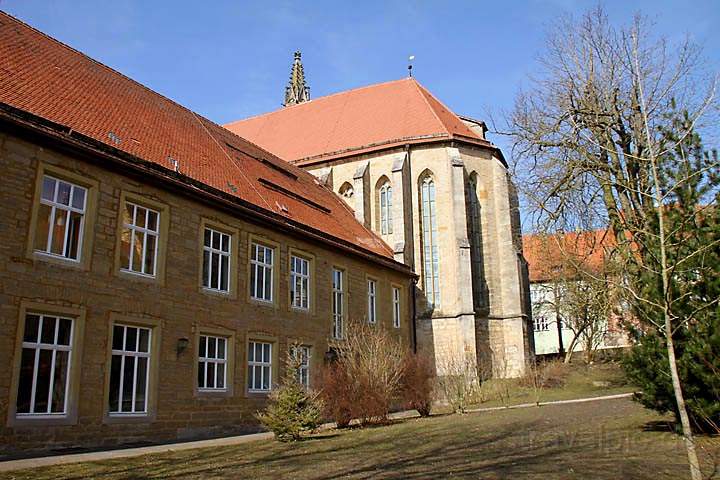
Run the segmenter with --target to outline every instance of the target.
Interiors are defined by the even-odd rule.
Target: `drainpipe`
[[[412,296],[411,295],[412,300],[411,304],[412,304],[412,326],[413,348],[413,353],[417,353],[418,349],[417,346],[417,342],[416,307],[417,285],[417,278],[413,278],[410,283],[411,286]]]

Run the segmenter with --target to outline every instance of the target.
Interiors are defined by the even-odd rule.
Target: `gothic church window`
[[[379,188],[379,210],[380,232],[382,235],[393,234],[392,200],[392,187],[389,181],[386,178]]]
[[[424,177],[421,184],[422,238],[423,250],[423,284],[428,304],[434,308],[438,308],[440,304],[438,232],[436,213],[435,185],[433,178],[429,175]]]
[[[482,245],[481,228],[481,208],[477,192],[477,186],[478,182],[477,175],[474,171],[470,176],[466,185],[466,190],[468,225],[468,232],[470,245],[473,301],[475,307],[483,307],[483,289],[482,285],[483,273]]]

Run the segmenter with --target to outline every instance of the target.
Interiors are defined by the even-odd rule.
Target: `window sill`
[[[9,417],[8,424],[9,427],[51,426],[56,426],[73,425],[77,424],[77,418],[75,415],[61,414],[54,415],[50,414],[16,414]]]
[[[154,416],[149,413],[105,413],[104,423],[109,424],[136,423],[150,423],[155,420]]]
[[[125,269],[118,270],[118,275],[122,277],[147,283],[154,284],[158,283],[158,278],[154,275],[150,275]]]
[[[249,301],[253,304],[261,306],[273,308],[277,308],[277,307],[276,303],[272,300],[265,300],[252,297],[250,297]]]
[[[81,269],[85,269],[85,264],[81,260],[77,260],[70,258],[61,256],[46,252],[36,250],[32,252],[32,259],[44,262],[51,264],[60,265],[72,268]]]
[[[199,398],[211,398],[230,397],[234,393],[229,389],[218,390],[206,389],[195,389],[195,396]]]
[[[231,290],[227,291],[219,290],[201,286],[200,288],[200,292],[207,295],[219,298],[232,299],[236,298]]]

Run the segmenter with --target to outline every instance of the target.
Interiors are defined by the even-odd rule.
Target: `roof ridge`
[[[285,159],[282,158],[263,147],[235,133],[203,115],[156,91],[115,69],[97,60],[67,44],[41,31],[4,11],[0,10],[0,13],[35,32],[66,49],[79,55],[97,65],[123,78],[140,87],[144,90],[163,99],[189,113],[198,120],[207,122],[225,133],[229,133],[232,137],[248,144],[271,157],[277,158],[297,171],[306,172]]]
[[[39,34],[47,39],[97,65],[127,80],[143,89],[151,94],[156,95],[196,117],[209,123],[216,127],[228,132],[234,137],[239,139],[255,147],[259,150],[266,153],[271,156],[278,158],[286,163],[291,164],[266,149],[250,141],[223,127],[223,126],[196,112],[174,100],[152,89],[136,80],[109,66],[97,60],[83,52],[47,34],[14,16],[0,9],[0,15],[4,15],[12,21],[16,22]]]
[[[416,86],[420,89],[421,93],[427,102],[433,112],[438,119],[449,135],[453,135],[443,121],[439,117],[435,109],[430,103],[427,99],[427,96],[431,97],[432,99],[445,109],[445,111],[454,117],[463,125],[465,125],[460,116],[451,109],[443,102],[431,92],[426,88],[416,81]],[[467,129],[474,134],[474,132],[469,128]],[[479,136],[475,135],[476,138],[480,138]]]
[[[424,87],[421,87],[418,81],[413,78],[413,84],[417,90],[423,100],[433,115],[440,125],[442,130],[444,130],[446,134],[451,135],[451,133],[447,127],[444,123],[439,117],[437,113],[423,93]]]
[[[343,90],[319,97],[314,98],[307,101],[258,114],[240,119],[224,124],[224,128],[230,127],[236,124],[242,123],[251,120],[274,114],[281,111],[289,110],[298,108],[329,98],[362,90],[410,80],[410,78],[401,78],[357,87],[347,90]]]

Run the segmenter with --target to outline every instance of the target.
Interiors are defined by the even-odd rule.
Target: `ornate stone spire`
[[[310,100],[309,87],[306,85],[303,66],[301,60],[301,52],[297,50],[294,54],[294,59],[288,85],[285,91],[285,98],[283,106],[288,106],[297,104]]]

